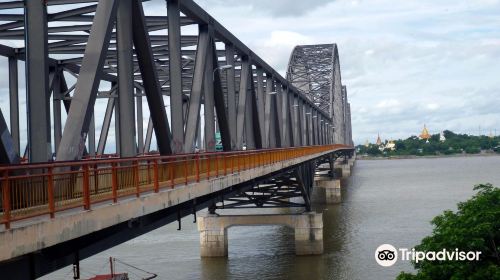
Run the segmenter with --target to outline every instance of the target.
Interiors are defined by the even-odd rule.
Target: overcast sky
[[[352,112],[353,138],[359,145],[367,140],[374,142],[378,133],[385,139],[405,138],[419,133],[425,123],[432,134],[448,129],[456,132],[478,134],[500,133],[500,0],[404,0],[308,0],[197,0],[196,2],[284,76],[291,51],[295,45],[326,43],[338,43],[343,83],[347,86]],[[0,93],[0,106],[8,123],[8,97],[7,59],[0,59]],[[148,15],[166,15],[165,0],[145,1],[145,10]],[[96,126],[98,136],[104,112],[105,100],[99,100]],[[26,141],[25,107],[20,106],[22,146]],[[25,104],[23,77],[20,82],[20,104]],[[106,151],[114,150],[114,141],[110,139]],[[20,77],[24,76],[24,66],[20,65]],[[114,129],[110,129],[109,137],[114,137]],[[23,43],[7,42],[14,45]],[[144,120],[147,125],[147,115]]]
[[[198,0],[197,2],[227,28],[284,76],[291,50],[296,44],[338,43],[343,82],[347,87],[352,109],[353,135],[356,142],[375,141],[378,131],[384,139],[408,137],[419,133],[425,123],[432,134],[447,129],[459,132],[478,134],[480,127],[483,134],[500,132],[500,0],[477,0],[471,1],[449,0],[357,0],[311,0]]]

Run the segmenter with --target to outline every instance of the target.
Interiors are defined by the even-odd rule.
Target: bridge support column
[[[343,163],[335,162],[337,163],[335,167],[335,174],[344,179],[350,177],[352,164],[351,165],[348,161],[346,162],[341,162]]]
[[[351,165],[347,163],[348,164],[343,164],[341,165],[342,171],[342,178],[348,178],[351,174]]]
[[[201,257],[224,257],[228,255],[228,236],[227,229],[232,226],[267,225],[285,225],[295,230],[295,249],[296,255],[314,255],[323,253],[323,226],[322,213],[309,212],[301,214],[275,214],[255,215],[226,215],[203,214],[198,217],[198,229],[200,233],[200,253]]]
[[[342,202],[341,195],[341,184],[339,179],[332,179],[330,180],[319,180],[315,182],[315,186],[313,190],[314,194],[313,199],[314,202],[329,204],[334,204]]]

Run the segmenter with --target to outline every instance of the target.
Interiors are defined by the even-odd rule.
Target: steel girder
[[[167,0],[164,16],[149,16],[144,13],[141,0],[114,1],[104,0],[49,0],[45,1],[11,1],[0,3],[0,55],[9,58],[10,117],[10,132],[13,147],[2,147],[16,154],[26,149],[19,147],[20,140],[19,113],[17,63],[28,59],[27,72],[28,104],[37,104],[40,108],[30,110],[28,139],[29,161],[46,161],[52,159],[52,146],[59,160],[79,159],[88,152],[94,154],[94,125],[100,135],[96,153],[103,154],[107,144],[114,141],[121,156],[130,156],[149,151],[154,134],[161,154],[192,152],[196,147],[195,142],[203,139],[207,150],[214,150],[215,132],[221,132],[223,150],[326,144],[333,141],[332,114],[317,104],[290,82],[281,76],[226,29],[191,0]],[[142,115],[147,118],[147,112],[142,112],[142,96],[146,96],[150,116],[147,131],[142,131]],[[199,27],[197,34],[182,34],[181,26],[194,25]],[[107,109],[95,107],[95,99],[108,98]],[[114,114],[116,134],[109,133]],[[68,117],[62,117],[61,104],[65,107]],[[52,5],[58,5],[58,12],[49,12]],[[51,119],[49,103],[54,104]],[[231,69],[220,69],[231,64]]]

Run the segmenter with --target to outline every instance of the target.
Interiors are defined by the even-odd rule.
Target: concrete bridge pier
[[[351,165],[348,163],[338,163],[340,164],[336,164],[334,169],[335,171],[336,176],[337,176],[344,179],[349,177],[351,174]]]
[[[252,215],[221,215],[205,213],[198,216],[197,223],[200,234],[200,253],[201,257],[224,257],[228,255],[228,228],[234,226],[284,225],[294,229],[295,233],[295,251],[296,255],[315,255],[323,253],[323,226],[322,213],[307,212],[300,214],[274,214]]]
[[[324,180],[319,180],[315,182],[315,187],[313,191],[314,193],[312,198],[314,203],[315,202],[329,204],[334,204],[342,202],[341,189],[341,184],[339,179],[322,179]]]

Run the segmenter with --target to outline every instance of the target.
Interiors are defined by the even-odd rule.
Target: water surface
[[[343,203],[338,205],[316,205],[314,210],[323,212],[325,253],[320,256],[294,256],[293,230],[281,226],[233,227],[229,229],[229,258],[203,259],[199,258],[199,235],[191,217],[183,218],[183,231],[176,231],[177,223],[171,224],[94,256],[80,263],[84,277],[108,272],[107,258],[111,256],[160,275],[158,279],[366,279],[394,279],[401,270],[412,271],[411,265],[406,262],[399,262],[389,268],[380,267],[374,260],[374,251],[380,244],[389,243],[397,247],[411,248],[431,232],[430,219],[447,209],[456,209],[456,203],[468,199],[473,193],[473,184],[490,182],[500,187],[500,156],[485,157],[433,158],[389,160],[358,160],[354,168],[353,176],[344,182]],[[72,279],[71,267],[67,267],[41,279]],[[117,270],[129,272],[132,280],[143,274],[118,264]]]

